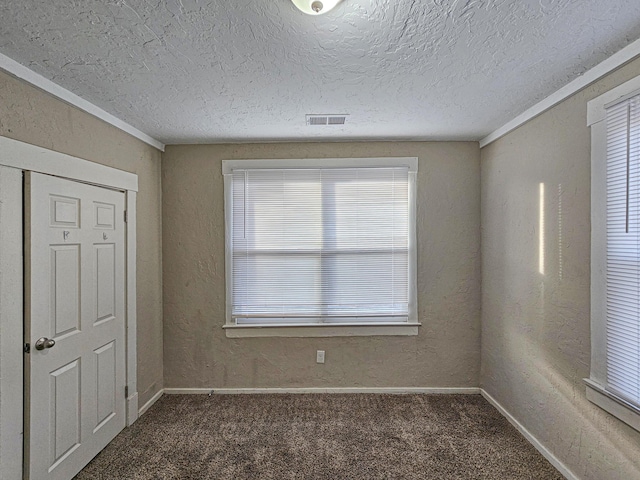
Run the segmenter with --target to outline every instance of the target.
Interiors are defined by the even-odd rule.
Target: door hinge
[[[124,393],[125,391],[125,398],[128,398],[128,386],[125,386]]]
[[[128,220],[127,216],[128,218],[127,214],[127,210],[124,210],[124,221],[126,224]]]
[[[25,343],[24,346],[24,353],[30,353],[30,348],[31,348],[29,343]]]

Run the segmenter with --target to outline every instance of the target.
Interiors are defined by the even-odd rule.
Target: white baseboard
[[[409,387],[400,388],[392,387],[385,387],[381,388],[371,387],[362,387],[348,388],[338,387],[334,388],[314,387],[300,388],[165,388],[163,393],[168,394],[276,394],[280,393],[299,394],[319,393],[336,394],[369,393],[367,394],[480,394],[480,388],[474,387],[435,388]]]
[[[165,392],[164,389],[162,389],[159,391],[149,400],[139,409],[138,415],[141,416],[152,406],[160,399]]]
[[[528,430],[513,417],[499,402],[483,389],[480,390],[481,395],[501,413],[548,461],[568,480],[579,480],[579,478],[552,453]]]

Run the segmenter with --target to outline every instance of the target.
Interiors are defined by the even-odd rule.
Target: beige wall
[[[479,149],[477,143],[326,143],[178,146],[168,147],[162,161],[165,357],[165,387],[475,387],[479,382],[480,277],[479,262]],[[417,337],[263,338],[226,339],[222,326],[225,321],[225,275],[223,181],[220,161],[224,159],[274,158],[370,157],[377,156],[419,156],[419,169],[417,182],[418,288],[419,319],[423,324]],[[315,364],[315,349],[326,350],[326,365]]]
[[[96,118],[64,103],[45,93],[0,71],[0,135],[138,174],[139,183],[138,204],[137,258],[138,316],[138,383],[139,401],[141,406],[161,389],[163,380],[162,331],[161,211],[160,152]]]
[[[581,479],[603,480],[640,478],[640,434],[586,400],[583,379],[589,375],[590,345],[590,131],[586,124],[587,101],[640,73],[640,60],[636,60],[497,141],[482,149],[481,174],[482,196],[482,386],[493,396]],[[539,272],[539,183],[544,183],[544,275]]]

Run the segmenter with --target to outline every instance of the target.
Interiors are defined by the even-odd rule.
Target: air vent
[[[338,114],[334,115],[306,115],[306,125],[320,126],[345,125],[347,115],[342,115]]]

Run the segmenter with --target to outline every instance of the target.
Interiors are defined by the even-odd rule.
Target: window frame
[[[607,233],[607,116],[606,109],[611,105],[640,94],[640,75],[615,88],[589,101],[587,105],[587,124],[591,129],[591,290],[591,312],[590,316],[591,334],[591,354],[590,377],[584,379],[587,399],[640,432],[640,408],[607,390],[607,334],[606,327],[607,281],[606,277]]]
[[[421,325],[418,321],[417,306],[417,253],[416,230],[416,180],[418,168],[418,157],[380,157],[376,158],[337,158],[315,159],[270,159],[222,160],[222,171],[224,179],[225,229],[225,269],[226,297],[225,302],[226,318],[223,327],[228,338],[255,337],[322,337],[345,336],[404,336],[417,335]],[[351,168],[400,167],[405,165],[409,170],[409,299],[409,313],[407,322],[372,323],[360,321],[356,323],[264,324],[236,324],[232,317],[232,301],[233,279],[232,263],[233,215],[232,208],[233,202],[232,173],[233,169],[246,169],[257,168],[261,169],[308,168]]]

